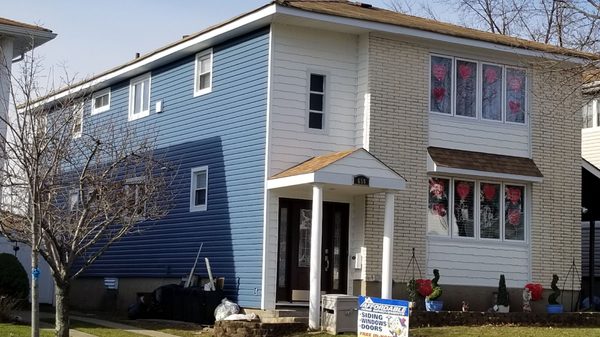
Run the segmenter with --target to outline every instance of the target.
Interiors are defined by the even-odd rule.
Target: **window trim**
[[[208,166],[202,166],[196,167],[191,169],[190,182],[190,212],[205,211],[207,210],[208,202],[208,196],[209,184],[208,186],[209,173]],[[195,196],[197,181],[197,173],[204,172],[206,177],[205,180],[205,205],[195,205]]]
[[[428,227],[426,230],[426,236],[430,239],[437,239],[467,242],[486,242],[502,244],[523,245],[529,244],[531,222],[530,215],[531,199],[530,184],[508,180],[481,179],[458,176],[438,175],[428,175],[428,178],[434,178],[449,179],[449,184],[448,209],[451,210],[448,214],[448,223],[449,221],[448,235],[430,234]],[[455,219],[454,210],[455,205],[454,186],[456,180],[465,181],[471,181],[475,183],[474,204],[474,237],[464,237],[455,235],[453,228]],[[480,210],[481,204],[480,195],[481,183],[488,183],[500,185],[499,201],[500,213],[500,222],[499,239],[487,238],[481,238],[480,225]],[[523,205],[524,236],[523,240],[505,239],[505,209],[506,185],[517,186],[522,186],[524,190],[522,198],[524,198]]]
[[[583,124],[582,126],[582,130],[591,130],[596,129],[597,131],[600,126],[600,119],[598,115],[599,113],[600,115],[600,97],[595,97],[590,99],[583,105],[582,110],[582,121],[583,119],[583,115],[584,111],[583,109],[587,109],[587,105],[591,103],[591,108],[592,118],[591,120],[592,126],[588,127],[583,127]]]
[[[499,123],[519,127],[528,127],[530,110],[529,104],[530,98],[529,99],[530,74],[529,69],[521,66],[504,63],[498,63],[489,61],[432,52],[433,53],[429,53],[428,74],[427,72],[428,90],[427,96],[428,104],[428,112],[433,115],[442,116],[446,118],[461,118],[464,122],[469,120],[486,123],[491,123],[495,124]],[[477,100],[476,107],[476,117],[460,116],[456,115],[456,74],[457,70],[456,63],[457,60],[477,63],[477,77],[476,94]],[[445,113],[432,111],[431,100],[432,91],[431,74],[432,57],[437,57],[450,59],[452,64],[451,79],[451,113]],[[498,66],[502,68],[503,79],[502,82],[502,102],[501,106],[502,112],[502,118],[498,120],[484,119],[482,115],[483,81],[482,64]],[[506,103],[506,68],[522,70],[525,72],[525,100],[524,123],[510,122],[506,121],[507,110]]]
[[[207,94],[212,92],[213,82],[214,67],[213,66],[213,49],[209,48],[196,54],[195,60],[194,79],[194,97],[196,97]],[[209,80],[209,85],[207,88],[199,89],[198,88],[200,74],[199,60],[208,55],[209,57],[211,68]]]
[[[79,114],[79,121],[80,129],[77,133],[75,130],[75,120],[76,116],[74,116],[73,123],[71,130],[72,139],[76,139],[81,138],[81,137],[83,133],[83,123],[84,109],[84,105],[82,104],[78,104],[76,108],[75,108],[77,112],[75,112]]]
[[[151,80],[151,73],[149,72],[134,78],[130,80],[129,91],[129,102],[128,117],[128,121],[133,121],[145,117],[149,116],[151,107],[151,87],[152,89]],[[135,93],[134,86],[145,81],[148,80],[148,110],[142,110],[138,113],[134,113],[133,108],[134,110]],[[143,101],[142,106],[143,108]]]
[[[95,115],[109,110],[110,109],[111,101],[111,89],[110,87],[96,92],[92,95],[91,104],[91,115]],[[105,96],[103,95],[108,95],[108,104],[99,108],[95,108],[95,100],[100,97]]]
[[[313,70],[309,69],[307,72],[306,93],[306,111],[305,116],[306,120],[305,125],[305,131],[309,133],[320,134],[326,134],[328,130],[328,101],[327,89],[328,91],[327,79],[330,78],[330,74],[328,72],[317,70]],[[310,97],[311,93],[323,94],[323,109],[321,112],[314,110],[310,110]],[[311,75],[316,75],[323,76],[323,92],[313,92],[310,88]],[[309,125],[310,119],[310,115],[311,111],[322,114],[322,129],[310,128]]]

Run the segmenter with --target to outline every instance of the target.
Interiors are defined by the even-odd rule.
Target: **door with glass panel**
[[[312,210],[312,204],[311,200],[287,199],[280,199],[279,205],[279,230],[278,253],[277,296],[277,302],[303,302],[308,301],[309,290],[311,230]],[[325,202],[323,206],[323,229],[321,255],[321,290],[325,293],[346,293],[347,285],[348,241],[348,220],[349,204]]]

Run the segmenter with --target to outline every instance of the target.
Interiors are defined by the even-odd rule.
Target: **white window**
[[[311,129],[323,130],[325,126],[324,124],[325,102],[325,75],[319,74],[310,74],[309,93],[308,124],[308,128]]]
[[[138,119],[149,115],[150,105],[150,93],[151,77],[149,73],[130,80],[129,107],[129,119],[130,121]]]
[[[210,93],[212,89],[212,64],[213,60],[212,49],[209,49],[197,54],[196,56],[195,71],[195,83],[194,96],[197,96],[205,94]]]
[[[527,73],[525,69],[457,58],[448,56],[430,55],[430,72],[429,76],[430,86],[429,111],[434,113],[460,117],[514,124],[525,124],[527,115]]]
[[[79,206],[79,192],[78,190],[74,190],[69,192],[69,202],[68,207],[69,205],[69,211],[74,212],[75,212],[78,210]]]
[[[144,176],[139,177],[130,178],[125,181],[125,190],[126,200],[128,211],[128,217],[136,218],[136,220],[142,220],[146,213],[146,202],[145,193]]]
[[[207,209],[208,189],[208,169],[207,165],[202,167],[194,168],[191,171],[191,177],[190,200],[190,211],[204,211]]]
[[[596,99],[597,100],[591,100],[586,103],[583,108],[583,128],[589,128],[596,127],[600,126],[600,101]]]
[[[429,235],[444,236],[485,240],[525,242],[526,238],[526,228],[527,190],[525,185],[490,181],[480,181],[458,178],[430,177],[429,182],[427,227]]]
[[[82,133],[83,123],[83,105],[78,105],[77,107],[73,107],[72,110],[73,114],[72,115],[72,138],[77,138],[81,137]]]
[[[110,87],[101,91],[97,92],[92,95],[92,104],[91,113],[92,115],[106,111],[110,109],[110,102],[111,94]]]

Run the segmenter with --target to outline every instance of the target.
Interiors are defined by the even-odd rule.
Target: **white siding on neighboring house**
[[[530,281],[529,254],[529,245],[509,245],[505,243],[499,243],[476,241],[442,239],[430,237],[428,241],[428,255],[427,260],[428,276],[430,277],[433,269],[439,269],[441,276],[440,283],[451,285],[466,285],[498,287],[500,273],[505,275],[507,287],[520,288]]]
[[[595,127],[591,128],[586,128],[581,130],[582,136],[582,147],[581,149],[583,158],[595,166],[600,168],[600,127]]]
[[[513,156],[526,157],[530,157],[529,133],[529,129],[528,125],[524,125],[506,124],[498,122],[490,122],[478,120],[473,120],[452,116],[446,116],[430,113],[429,118],[429,146],[448,148]]]
[[[270,127],[270,147],[268,172],[270,176],[317,155],[349,149],[355,147],[357,96],[358,39],[356,35],[331,32],[287,25],[275,24],[272,28],[271,106],[269,119]],[[308,81],[310,72],[326,75],[325,86],[325,131],[321,132],[308,129],[307,115],[308,93]]]

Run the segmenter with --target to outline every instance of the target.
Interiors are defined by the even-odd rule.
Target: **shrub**
[[[438,283],[440,276],[438,268],[433,270],[434,277],[431,281],[432,288],[432,292],[425,298],[429,301],[436,300],[442,295],[442,289],[438,284]]]
[[[506,286],[505,277],[502,273],[500,276],[498,291],[497,300],[497,305],[508,306],[509,306],[509,295]]]
[[[0,253],[0,297],[4,296],[16,299],[25,299],[29,293],[29,280],[26,271],[16,257],[10,254],[4,253]]]

